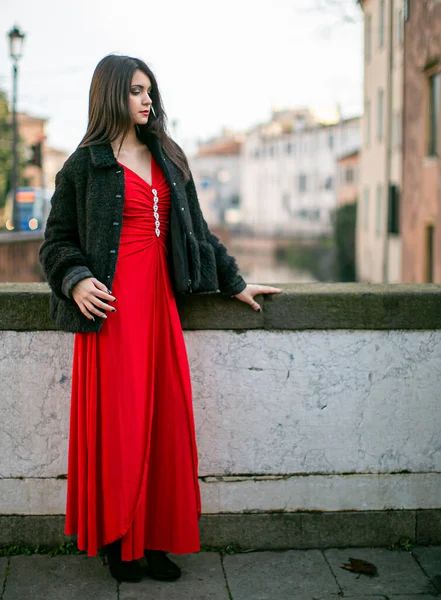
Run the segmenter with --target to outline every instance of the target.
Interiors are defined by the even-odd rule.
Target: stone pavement
[[[329,600],[343,598],[362,600],[428,600],[436,597],[441,598],[441,547],[419,547],[410,552],[374,548],[268,551],[221,555],[215,551],[175,557],[183,572],[181,579],[172,583],[156,582],[146,577],[140,584],[117,584],[99,558],[91,558],[81,555],[51,557],[46,555],[20,556],[0,559],[0,600],[139,600],[143,599],[162,600]],[[341,563],[348,561],[349,557],[360,558],[376,564],[378,571],[378,577],[359,576],[340,568]]]

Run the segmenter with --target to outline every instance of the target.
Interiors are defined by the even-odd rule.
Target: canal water
[[[276,245],[273,240],[257,240],[249,239],[245,240],[232,237],[228,243],[228,251],[235,256],[241,273],[245,280],[249,283],[269,284],[298,283],[305,283],[316,282],[317,280],[309,271],[305,271],[292,267],[285,261],[277,256]]]

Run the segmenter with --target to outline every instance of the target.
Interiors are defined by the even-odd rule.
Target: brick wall
[[[440,177],[441,173],[439,157],[428,157],[429,101],[429,77],[433,72],[441,70],[441,4],[428,0],[409,0],[409,18],[405,25],[404,64],[404,89],[403,190],[401,204],[402,257],[403,281],[420,283],[430,280],[428,273],[428,227],[434,227],[433,258],[433,281],[441,283],[441,244]]]
[[[0,282],[40,282],[45,280],[42,271],[38,258],[38,252],[42,242],[42,235],[39,231],[38,233],[21,233],[17,234],[11,233],[0,235]]]

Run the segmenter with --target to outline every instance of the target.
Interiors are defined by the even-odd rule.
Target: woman
[[[60,329],[75,332],[69,446],[67,503],[65,533],[78,536],[78,547],[93,556],[103,547],[113,576],[124,581],[140,581],[142,573],[138,560],[145,554],[151,577],[170,580],[180,577],[180,569],[165,553],[190,553],[200,550],[198,524],[201,511],[189,366],[176,300],[184,294],[218,290],[226,297],[234,297],[261,311],[254,295],[280,292],[278,288],[247,284],[239,274],[236,261],[209,230],[200,209],[193,180],[184,151],[166,134],[166,117],[155,77],[145,62],[131,57],[110,55],[99,61],[92,79],[89,102],[89,124],[84,138],[56,176],[56,186],[40,256],[51,290],[51,314]]]

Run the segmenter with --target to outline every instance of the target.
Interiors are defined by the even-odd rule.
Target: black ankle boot
[[[137,560],[129,561],[122,561],[121,556],[121,541],[120,539],[104,547],[105,554],[106,554],[110,572],[113,577],[119,581],[132,582],[139,582],[142,578],[142,569]]]
[[[148,573],[153,579],[164,581],[173,581],[177,579],[181,576],[181,570],[172,560],[167,557],[166,552],[154,550],[145,550],[144,554],[147,560],[148,566]]]

